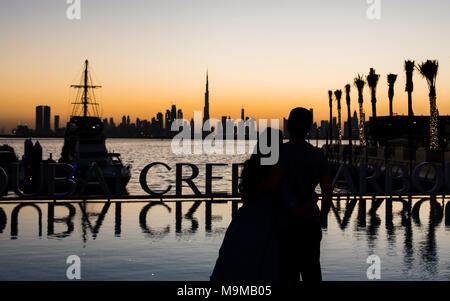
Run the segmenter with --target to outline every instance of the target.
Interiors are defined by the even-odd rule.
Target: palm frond
[[[415,65],[415,61],[407,60],[404,63],[404,68],[407,73],[410,72],[412,74],[413,70],[414,72]]]
[[[394,85],[398,76],[396,75],[398,74],[391,74],[393,73],[387,75],[387,81],[389,86]]]
[[[350,92],[351,87],[350,84],[347,84],[345,87],[346,94],[349,94]]]
[[[417,68],[421,74],[427,81],[430,86],[434,86],[438,71],[439,64],[437,60],[427,60],[427,61],[420,64],[419,64]]]
[[[372,68],[371,68],[368,76],[367,77],[367,82],[370,88],[376,88],[380,75],[375,73],[375,70]]]
[[[357,90],[362,90],[364,88],[365,84],[364,78],[363,75],[358,74],[355,78],[354,81],[355,86],[359,89]]]

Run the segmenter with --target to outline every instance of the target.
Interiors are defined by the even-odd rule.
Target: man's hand
[[[314,191],[312,198],[306,203],[293,208],[291,212],[293,216],[297,217],[301,217],[302,216],[312,207],[318,202],[318,196]]]

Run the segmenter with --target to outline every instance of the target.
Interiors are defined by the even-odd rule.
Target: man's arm
[[[270,171],[268,176],[267,179],[261,181],[257,188],[256,193],[257,196],[260,196],[270,192],[276,188],[279,183],[280,183],[284,176],[285,171],[282,167],[278,166],[273,166]]]
[[[331,177],[327,175],[328,176],[322,176],[320,180],[320,185],[322,193],[320,217],[322,224],[327,220],[326,219],[331,207],[332,197],[332,192]]]

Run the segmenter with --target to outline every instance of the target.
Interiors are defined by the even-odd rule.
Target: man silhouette
[[[283,144],[278,163],[271,170],[270,177],[259,186],[259,193],[266,193],[281,186],[279,225],[278,229],[279,247],[279,267],[281,280],[298,281],[301,273],[302,281],[321,281],[320,250],[320,242],[322,237],[321,226],[326,223],[326,219],[331,206],[332,191],[331,180],[329,173],[328,162],[321,151],[305,141],[306,136],[312,126],[312,114],[308,109],[298,107],[292,110],[289,115],[288,124],[289,142]],[[322,194],[321,209],[316,205],[315,188],[320,183]]]

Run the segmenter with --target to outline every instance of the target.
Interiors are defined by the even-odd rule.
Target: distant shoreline
[[[64,139],[64,136],[26,136],[6,135],[0,135],[0,139],[27,139],[29,138],[34,139]],[[169,140],[173,138],[174,137],[126,137],[116,136],[114,137],[104,137],[107,139],[138,139],[157,140]],[[251,139],[245,139],[247,141]],[[237,140],[239,139],[235,139],[233,140]],[[318,140],[322,140],[324,139],[320,139]]]
[[[62,139],[65,137],[63,136],[25,136],[7,135],[0,135],[0,138],[5,138],[12,139],[10,138],[25,139],[31,138],[34,139]],[[172,137],[123,137],[117,136],[119,137],[105,137],[108,139],[114,138],[123,139],[168,139],[172,139]]]

